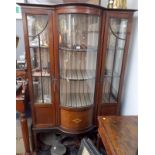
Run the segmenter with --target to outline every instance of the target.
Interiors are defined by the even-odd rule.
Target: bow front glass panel
[[[95,89],[96,71],[96,67],[98,50],[99,28],[99,22],[100,18],[96,15],[78,14],[61,14],[58,19],[59,21],[59,47],[60,81],[60,100],[61,106],[75,108],[85,107],[90,106],[94,104],[94,93]]]

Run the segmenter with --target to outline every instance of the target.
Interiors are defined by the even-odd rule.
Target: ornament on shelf
[[[121,9],[126,9],[127,7],[127,1],[125,0],[109,0],[108,2],[108,6],[106,7],[110,8]]]

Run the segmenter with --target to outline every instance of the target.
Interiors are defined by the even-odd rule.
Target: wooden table
[[[26,82],[20,82],[19,85],[21,85],[17,91],[17,87],[16,90],[16,111],[18,111],[20,113],[25,113],[26,107],[26,106],[29,102],[30,101],[29,96],[28,86],[28,82],[24,81]]]
[[[99,116],[98,119],[99,123],[98,134],[98,144],[100,140],[100,138],[102,142],[108,155],[136,155],[138,147],[138,117],[136,116]]]

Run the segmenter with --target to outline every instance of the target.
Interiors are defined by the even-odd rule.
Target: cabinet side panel
[[[40,107],[36,106],[35,109],[35,115],[36,125],[38,125],[42,124],[43,126],[43,124],[51,126],[54,124],[54,115],[53,117],[54,112],[52,108],[51,107],[51,106],[44,107]]]
[[[119,114],[120,105],[121,93],[123,85],[125,69],[127,60],[128,51],[128,47],[130,38],[132,21],[133,12],[123,12],[121,11],[116,13],[115,11],[105,11],[106,18],[105,29],[103,44],[103,51],[101,72],[100,81],[101,84],[99,94],[99,98],[100,102],[99,109],[98,113],[104,115],[104,114],[108,115],[115,114]]]

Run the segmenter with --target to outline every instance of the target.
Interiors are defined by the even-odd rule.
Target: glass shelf
[[[31,45],[30,48],[49,48],[49,47],[45,45],[41,45],[40,47],[36,45]]]
[[[41,76],[46,77],[50,77],[50,73],[46,72],[42,71],[44,72],[34,72],[33,71],[32,76],[41,77]]]
[[[115,72],[112,73],[111,71],[105,71],[104,77],[106,78],[107,76],[107,78],[110,77],[118,77],[119,79],[120,76],[121,75]]]
[[[32,71],[32,76],[41,77],[41,76],[46,77],[50,77],[50,73],[49,68],[46,68],[42,69],[42,72],[41,69],[39,67],[38,68],[34,68]]]
[[[60,82],[61,87],[60,94],[61,98],[60,96],[61,105],[63,106],[70,107],[83,107],[92,105],[94,100],[94,95],[95,79],[80,81],[81,80],[73,81],[61,79]]]
[[[86,48],[81,48],[81,46],[78,50],[78,47],[73,48],[61,47],[59,49],[60,51],[64,51],[77,52],[85,52],[89,51],[90,52],[95,52],[98,50],[95,48],[91,48],[93,47],[88,48],[90,47]]]
[[[123,50],[124,52],[124,48],[120,47],[114,48],[116,47],[111,47],[106,49],[108,50],[106,51],[110,52],[114,52],[115,48],[117,50]]]
[[[39,97],[35,99],[35,103],[39,104],[46,103],[51,103],[51,99],[49,95],[44,95],[43,99],[44,97],[44,100],[40,98]]]
[[[73,80],[82,80],[95,79],[95,70],[61,70],[60,75],[62,79]]]
[[[89,106],[93,104],[93,95],[95,94],[85,93],[73,93],[65,94],[67,93],[62,93],[61,96],[61,106],[70,107],[74,107],[78,108],[79,107],[84,107]]]

